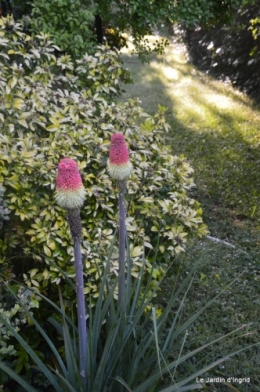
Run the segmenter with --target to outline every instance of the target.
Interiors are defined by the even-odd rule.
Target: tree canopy
[[[256,0],[216,0],[212,1],[204,0],[114,0],[109,2],[105,0],[44,0],[29,0],[25,2],[21,0],[2,0],[3,13],[13,13],[17,19],[23,16],[30,16],[30,29],[36,34],[41,31],[50,33],[55,43],[64,51],[78,57],[84,52],[93,50],[97,43],[103,44],[105,33],[113,34],[115,44],[119,44],[121,32],[131,32],[138,52],[147,49],[147,45],[144,45],[144,36],[152,32],[158,25],[178,22],[189,28],[201,25],[211,25],[218,22],[226,23],[231,20],[236,10],[245,3],[254,3]],[[154,50],[158,51],[162,50],[162,45],[157,44]]]

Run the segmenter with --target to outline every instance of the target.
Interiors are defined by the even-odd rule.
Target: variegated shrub
[[[100,48],[94,56],[87,55],[73,63],[69,56],[55,57],[54,52],[58,50],[49,39],[48,35],[39,35],[33,39],[23,31],[21,26],[8,17],[0,19],[0,183],[5,188],[4,199],[11,220],[3,221],[0,245],[0,261],[4,269],[12,270],[18,278],[24,278],[25,282],[42,290],[47,288],[52,281],[58,283],[63,279],[59,267],[70,276],[74,276],[72,243],[64,212],[55,202],[54,194],[56,171],[59,160],[67,156],[77,162],[87,194],[85,204],[81,211],[83,227],[82,251],[85,256],[86,292],[91,292],[94,297],[99,295],[99,276],[118,221],[118,202],[115,182],[108,176],[107,165],[111,133],[119,132],[124,134],[129,150],[133,169],[127,185],[128,189],[126,197],[127,216],[126,220],[133,266],[133,276],[138,271],[144,246],[148,273],[157,244],[159,248],[158,265],[153,271],[155,285],[162,273],[164,264],[173,259],[175,255],[183,251],[189,238],[204,235],[207,230],[201,219],[202,211],[198,203],[188,195],[193,186],[192,169],[184,158],[173,155],[171,147],[165,137],[169,127],[165,121],[163,107],[154,117],[144,113],[137,100],[116,102],[122,85],[128,77],[117,54],[106,47]],[[117,252],[113,256],[115,273],[117,273]]]

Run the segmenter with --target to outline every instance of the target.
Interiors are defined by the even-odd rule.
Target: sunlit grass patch
[[[153,56],[150,63],[143,65],[136,56],[130,57],[125,50],[123,57],[134,81],[133,85],[127,87],[126,92],[122,98],[137,97],[142,101],[142,105],[147,112],[155,113],[159,104],[167,107],[166,117],[171,126],[171,141],[174,153],[184,154],[194,167],[196,180],[200,190],[205,189],[205,196],[215,197],[220,202],[237,208],[238,213],[242,213],[250,218],[257,213],[260,200],[260,180],[256,166],[258,162],[260,138],[259,132],[260,122],[260,110],[254,106],[252,101],[240,92],[214,79],[199,71],[186,60],[184,47],[171,45],[162,56]]]

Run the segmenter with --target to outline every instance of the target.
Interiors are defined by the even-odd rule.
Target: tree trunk
[[[102,19],[99,15],[95,15],[95,23],[97,39],[98,44],[103,44],[103,32]]]

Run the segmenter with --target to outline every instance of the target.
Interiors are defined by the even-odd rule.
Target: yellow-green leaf
[[[21,109],[24,104],[24,101],[22,99],[18,98],[16,98],[15,100],[14,98],[13,105],[16,109]]]
[[[44,253],[49,257],[51,257],[51,252],[49,248],[45,245],[44,245],[43,249],[44,247]]]
[[[17,121],[19,122],[19,123],[26,128],[28,128],[28,125],[26,121],[21,119]]]
[[[140,201],[142,201],[148,203],[154,203],[154,199],[151,197],[141,197]]]
[[[52,241],[47,241],[47,245],[48,245],[50,249],[54,251],[56,247],[55,243]]]
[[[14,77],[9,80],[8,85],[8,87],[9,85],[11,89],[15,86],[18,80],[17,77],[14,76]]]
[[[36,268],[31,270],[30,271],[30,277],[33,278],[36,274],[38,271],[38,269]]]
[[[141,255],[142,255],[143,251],[142,247],[140,246],[136,246],[138,247],[135,247],[131,253],[132,258],[133,257],[137,257]]]

